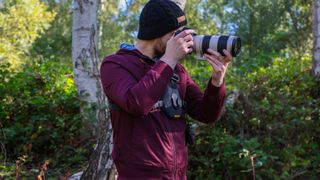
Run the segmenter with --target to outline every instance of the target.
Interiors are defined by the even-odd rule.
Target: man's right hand
[[[164,55],[159,59],[167,63],[173,70],[178,61],[180,60],[186,56],[187,54],[192,52],[193,42],[193,38],[192,33],[194,33],[194,30],[190,29],[188,29],[181,32],[177,35],[175,36],[173,35],[168,41],[166,46],[166,50]]]

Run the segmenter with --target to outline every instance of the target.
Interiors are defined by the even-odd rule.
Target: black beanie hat
[[[140,15],[139,26],[138,39],[145,40],[149,40],[157,38],[162,36],[169,32],[179,28],[187,24],[187,21],[184,13],[180,7],[170,0],[150,0],[144,7]]]

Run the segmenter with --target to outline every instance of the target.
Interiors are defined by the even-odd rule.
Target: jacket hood
[[[133,46],[135,45],[126,44],[122,44],[121,43],[120,48],[116,53],[118,55],[131,55],[136,56],[146,61],[149,65],[152,65],[158,60],[152,59],[149,57],[143,54],[137,49]]]

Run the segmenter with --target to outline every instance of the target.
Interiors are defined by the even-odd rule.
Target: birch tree
[[[97,135],[97,145],[93,153],[91,154],[88,166],[81,176],[81,179],[89,179],[102,180],[109,179],[110,174],[113,164],[111,157],[112,142],[112,130],[108,112],[106,108],[106,99],[101,86],[99,74],[99,61],[97,49],[97,38],[98,40],[97,26],[98,0],[74,0],[72,6],[73,17],[72,34],[72,54],[74,74],[74,79],[79,97],[82,102],[81,107],[82,118],[88,122],[90,118],[94,118],[96,121],[97,132],[93,133]]]
[[[313,49],[313,60],[312,73],[315,77],[320,78],[320,0],[314,0],[313,9],[313,34],[314,38]]]

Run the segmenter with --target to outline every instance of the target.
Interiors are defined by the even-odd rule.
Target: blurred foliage
[[[242,54],[233,60],[226,77],[228,96],[240,91],[239,99],[235,104],[226,106],[224,116],[213,126],[203,126],[189,118],[197,133],[196,145],[189,148],[189,166],[188,175],[189,179],[252,179],[254,166],[256,179],[317,179],[320,175],[320,141],[319,137],[320,125],[320,83],[310,76],[312,40],[311,27],[311,1],[301,0],[290,1],[282,0],[188,0],[185,10],[190,28],[194,28],[198,34],[228,34],[239,35],[242,39]],[[2,9],[0,6],[0,59],[1,63],[0,74],[0,179],[4,177],[13,179],[18,168],[20,175],[29,179],[44,172],[43,164],[49,167],[45,172],[46,177],[65,177],[81,169],[95,143],[91,133],[86,131],[87,122],[82,122],[79,113],[80,102],[73,83],[71,53],[71,37],[72,15],[70,11],[71,0],[44,0],[40,2],[36,0],[6,0]],[[137,34],[139,14],[146,0],[107,1],[101,0],[99,7],[99,57],[101,58],[116,51],[123,42],[134,43]],[[204,61],[195,60],[194,55],[189,55],[182,63],[199,86],[204,90],[213,69]],[[17,69],[15,64],[21,64],[21,68]]]
[[[54,19],[56,13],[47,11],[47,6],[43,3],[38,0],[6,0],[3,6],[0,10],[0,63],[5,62],[9,62],[14,65],[20,64],[24,57],[22,56],[27,54],[30,47],[35,40],[37,38],[50,26],[50,22]]]
[[[190,179],[229,179],[235,177],[242,179],[250,179],[252,176],[251,156],[254,158],[255,170],[255,174],[258,179],[292,179],[296,178],[303,179],[316,179],[320,174],[320,155],[319,151],[320,145],[319,131],[320,124],[319,120],[320,114],[320,96],[319,92],[320,86],[319,82],[316,82],[310,74],[311,57],[307,56],[300,59],[276,58],[270,66],[266,67],[262,67],[244,77],[240,77],[231,71],[228,74],[227,82],[229,91],[233,88],[240,88],[247,100],[240,97],[238,101],[233,105],[227,104],[225,114],[214,128],[199,126],[196,145],[189,149],[189,171],[188,175]],[[201,84],[209,77],[208,73],[204,73],[204,69],[208,71],[209,66],[203,65],[195,68],[192,66],[188,67],[195,76],[192,77]]]
[[[52,59],[43,59],[41,60],[29,60],[28,64],[23,66],[20,72],[10,72],[10,64],[2,64],[0,70],[0,97],[1,141],[5,148],[7,159],[16,159],[25,155],[25,165],[27,169],[34,169],[46,160],[50,160],[50,168],[57,168],[54,173],[63,173],[71,168],[76,168],[82,166],[81,161],[85,160],[94,141],[90,136],[81,120],[79,113],[79,102],[73,80],[72,69],[68,66],[56,62]]]
[[[234,33],[241,37],[243,46],[241,55],[234,64],[238,66],[246,69],[246,71],[238,71],[242,73],[251,71],[262,66],[267,66],[271,64],[274,57],[296,57],[300,58],[311,53],[312,47],[312,14],[312,1],[298,0],[294,1],[282,0],[272,1],[274,0],[247,0],[231,1],[229,0],[225,6],[223,6],[226,10],[224,17],[225,24],[224,33]]]
[[[54,19],[50,24],[50,28],[45,31],[42,36],[37,39],[32,46],[31,52],[31,56],[44,57],[50,57],[54,56],[56,60],[60,60],[66,58],[64,61],[71,63],[73,63],[68,59],[71,54],[71,44],[72,36],[71,38],[72,20],[72,13],[70,12],[70,8],[71,0],[59,0],[59,3],[56,2],[56,0],[46,0],[45,2],[47,3],[48,9],[56,14]]]

